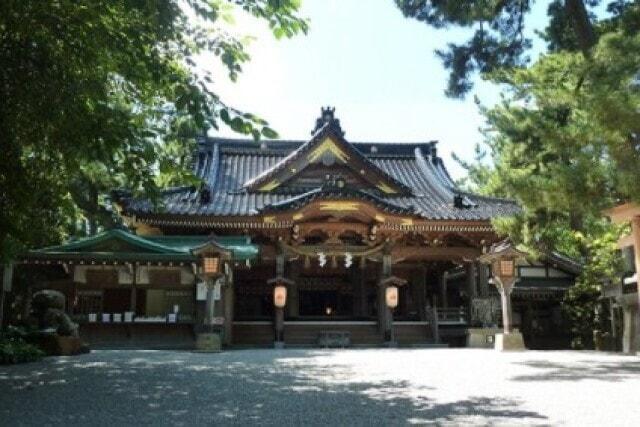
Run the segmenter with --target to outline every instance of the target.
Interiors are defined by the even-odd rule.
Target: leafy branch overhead
[[[241,40],[222,30],[218,20],[231,20],[234,13],[249,13],[267,23],[275,36],[291,36],[308,31],[306,21],[297,16],[299,0],[176,0],[155,2],[94,0],[90,1],[60,0],[29,1],[7,0],[0,3],[0,121],[3,160],[0,172],[0,238],[3,258],[23,246],[48,243],[74,227],[77,218],[97,215],[97,195],[120,185],[152,195],[158,191],[158,184],[169,184],[188,178],[182,167],[190,162],[189,154],[196,135],[225,123],[237,132],[259,138],[277,136],[264,120],[236,109],[210,89],[214,77],[209,70],[196,69],[196,59],[207,52],[218,58],[232,80],[236,78],[249,57]]]
[[[470,35],[465,43],[449,43],[446,48],[436,52],[450,73],[446,94],[452,97],[463,97],[472,89],[474,77],[477,73],[483,74],[495,71],[525,66],[529,62],[528,51],[532,45],[531,37],[526,30],[527,18],[531,12],[534,0],[395,0],[397,5],[406,17],[412,18],[438,29],[457,27],[469,29]],[[595,18],[589,10],[599,4],[601,0],[552,0],[548,7],[548,24],[542,35],[551,50],[567,49],[578,50],[587,55],[597,40],[597,32],[593,24]],[[610,10],[622,9],[627,2],[621,0],[611,2]]]
[[[619,279],[620,273],[616,244],[623,230],[612,225],[603,215],[603,210],[624,200],[640,201],[640,109],[640,1],[609,1],[607,17],[599,19],[580,13],[600,3],[567,1],[551,2],[549,23],[543,35],[548,44],[548,51],[529,66],[496,67],[484,73],[484,77],[502,89],[501,101],[490,107],[480,106],[486,121],[484,145],[479,146],[473,161],[457,160],[469,174],[464,184],[486,193],[517,199],[524,209],[521,215],[495,222],[496,228],[533,251],[561,251],[584,262],[585,268],[577,287],[567,294],[565,306],[579,335],[588,342],[596,325],[593,313],[598,303],[600,283]]]

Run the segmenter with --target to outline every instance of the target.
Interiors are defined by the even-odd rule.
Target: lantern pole
[[[492,246],[488,253],[482,255],[478,260],[484,264],[490,264],[492,268],[492,281],[499,291],[501,298],[503,329],[503,333],[495,335],[495,349],[500,351],[509,350],[525,350],[522,334],[518,331],[513,331],[513,323],[511,299],[511,294],[515,284],[518,279],[516,263],[525,257],[526,253],[517,250],[508,239]]]
[[[222,271],[223,263],[221,255],[216,253],[205,252],[200,254],[201,258],[197,271],[197,276],[205,282],[206,286],[206,296],[204,317],[200,332],[196,336],[196,351],[207,352],[217,352],[221,350],[222,346],[222,342],[221,331],[214,325],[215,319],[215,311],[216,291],[217,283],[223,281],[225,276],[224,272]]]
[[[274,285],[273,289],[274,309],[274,348],[284,348],[284,312],[287,296],[287,286],[293,285],[294,282],[284,277],[285,269],[285,245],[280,238],[277,245],[277,251],[275,259],[276,263],[276,277],[267,281],[268,284]]]
[[[284,307],[275,307],[275,337],[274,348],[284,348]]]
[[[515,283],[515,279],[508,279],[504,280],[499,277],[494,277],[498,285],[498,289],[501,297],[501,301],[503,324],[503,328],[504,334],[509,334],[513,332],[512,326],[513,322],[511,298],[511,294]]]
[[[399,298],[399,291],[398,287],[406,284],[406,280],[393,276],[391,276],[381,280],[378,286],[382,294],[382,302],[384,305],[384,311],[386,314],[384,321],[384,336],[385,344],[390,347],[396,347],[397,343],[395,339],[395,331],[393,319],[393,310],[397,307]]]
[[[209,333],[215,332],[214,331],[215,307],[215,283],[216,281],[212,278],[206,278],[206,285],[207,289],[205,311],[206,311],[205,318],[205,331]]]
[[[274,331],[275,335],[274,344],[274,348],[284,348],[284,304],[281,306],[274,306],[275,315],[274,320]],[[285,258],[284,248],[281,241],[278,241],[278,252],[276,256],[276,277],[274,291],[274,300],[277,286],[281,286],[283,282],[280,279],[284,277]]]
[[[281,276],[279,276],[267,281],[267,283],[273,285],[274,322],[274,348],[281,349],[279,348],[284,348],[284,311],[287,301],[287,287],[294,285],[294,282]]]

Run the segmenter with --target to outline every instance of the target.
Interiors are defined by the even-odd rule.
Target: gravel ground
[[[211,354],[163,351],[96,351],[84,356],[48,358],[36,363],[0,368],[0,426],[38,425],[249,425],[394,425],[417,424],[446,425],[503,425],[640,426],[640,358],[589,352],[546,352],[498,353],[491,350],[452,349],[372,349],[368,350],[248,350]]]

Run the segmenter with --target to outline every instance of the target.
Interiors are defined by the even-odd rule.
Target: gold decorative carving
[[[345,163],[349,160],[349,156],[341,149],[337,145],[333,140],[327,138],[308,155],[309,162],[314,162],[318,160],[325,152],[329,151],[337,158],[342,162]]]
[[[275,179],[270,182],[262,186],[259,190],[262,191],[270,191],[278,187],[280,184],[278,180]]]
[[[385,183],[381,181],[377,184],[377,186],[378,188],[385,193],[390,194],[394,194],[397,192],[394,189]]]
[[[326,202],[320,203],[319,209],[323,211],[358,211],[360,208],[360,203],[354,202],[349,202],[338,201],[334,202]]]

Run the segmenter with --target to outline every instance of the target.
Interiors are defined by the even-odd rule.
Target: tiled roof
[[[195,174],[204,181],[203,189],[184,187],[167,190],[162,200],[163,209],[157,211],[149,201],[121,198],[125,213],[141,215],[157,213],[192,216],[240,216],[255,215],[267,207],[285,203],[295,196],[300,196],[308,190],[295,194],[281,192],[248,192],[243,185],[277,164],[307,141],[276,140],[257,142],[249,140],[209,137],[200,139],[194,165]],[[495,217],[511,215],[521,210],[514,201],[468,194],[458,190],[446,170],[442,159],[436,154],[436,142],[416,143],[388,143],[360,142],[351,144],[369,161],[411,190],[411,196],[378,196],[388,204],[409,210],[426,219],[441,220],[488,220]],[[455,196],[461,196],[462,204],[454,204]],[[202,197],[202,192],[209,192],[209,197]]]
[[[414,214],[413,208],[394,204],[392,200],[387,200],[362,190],[332,187],[319,188],[297,195],[292,195],[289,199],[268,205],[259,211],[262,213],[266,212],[281,211],[300,208],[312,201],[317,200],[347,200],[356,199],[369,201],[384,211],[391,213],[404,214]]]
[[[406,195],[410,195],[411,191],[407,186],[382,170],[351,144],[344,139],[342,131],[338,123],[334,120],[330,120],[319,127],[313,135],[312,139],[300,145],[274,166],[265,170],[244,184],[244,188],[249,189],[254,189],[277,177],[279,173],[283,173],[295,161],[305,157],[309,152],[320,143],[327,140],[327,138],[334,138],[351,155],[346,166],[357,169],[359,164],[368,171],[368,174],[374,175],[387,182],[390,188],[399,190]]]

